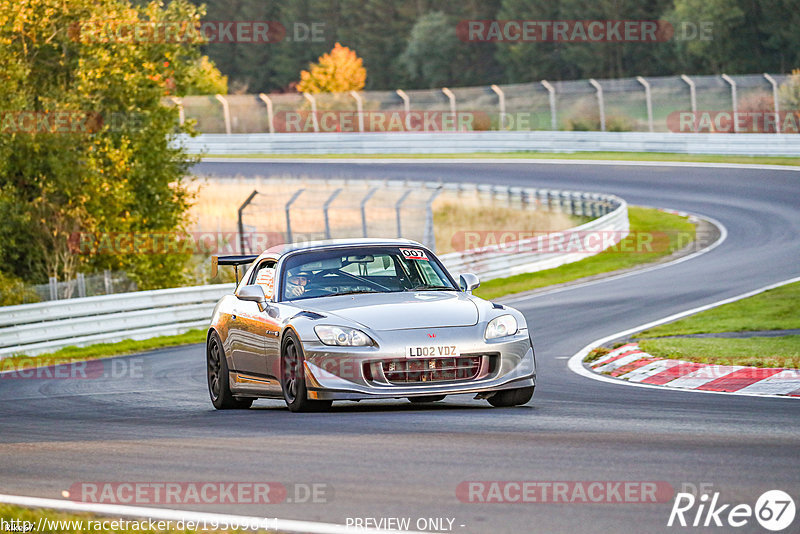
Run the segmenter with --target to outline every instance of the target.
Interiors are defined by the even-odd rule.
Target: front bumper
[[[303,340],[305,360],[306,386],[310,398],[322,400],[353,400],[460,394],[476,394],[515,388],[535,386],[536,372],[534,352],[527,330],[523,329],[513,336],[497,340],[487,341],[483,339],[483,328],[479,327],[446,328],[379,332],[375,337],[379,347],[334,347],[324,345],[317,340]],[[418,362],[418,358],[405,358],[406,346],[426,346],[430,345],[456,345],[463,359],[481,358],[480,370],[473,375],[432,381],[412,380],[400,383],[391,380],[392,373],[384,373],[384,362]],[[419,378],[434,376],[420,372]]]

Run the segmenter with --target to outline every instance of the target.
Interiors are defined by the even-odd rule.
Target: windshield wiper
[[[456,290],[450,286],[438,285],[427,285],[423,284],[409,289],[406,291],[428,291],[451,290]]]
[[[379,293],[379,291],[371,290],[352,290],[354,291],[339,292],[330,294],[329,296],[334,296],[349,295],[353,294],[374,293]]]

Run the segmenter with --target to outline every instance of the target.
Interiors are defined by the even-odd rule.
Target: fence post
[[[58,300],[57,285],[57,277],[49,277],[49,288],[50,300]]]
[[[779,110],[778,85],[774,78],[770,74],[764,73],[763,75],[767,81],[771,84],[772,88],[774,109],[776,117],[775,126],[776,124],[776,132],[777,134],[781,133]]]
[[[274,112],[272,100],[264,93],[260,93],[259,98],[265,103],[267,110],[269,133],[274,133]]]
[[[258,190],[253,190],[252,192],[245,201],[238,209],[238,221],[239,243],[239,250],[240,254],[245,254],[245,243],[244,234],[245,236],[243,221],[243,213],[245,208],[250,204],[254,197],[258,194]],[[248,251],[250,248],[248,245]]]
[[[695,83],[686,75],[682,73],[681,78],[684,82],[688,84],[690,91],[690,99],[691,107],[693,115],[696,119],[697,108],[696,95],[696,90]]]
[[[457,131],[458,127],[458,122],[456,116],[456,99],[454,94],[448,87],[444,87],[440,90],[446,95],[449,100],[449,105],[452,116],[453,124],[454,124],[453,128]]]
[[[602,132],[606,132],[606,123],[604,105],[603,91],[602,87],[599,82],[593,78],[590,78],[589,81],[596,90],[600,117],[600,127]]]
[[[498,85],[494,84],[490,88],[498,95],[499,103],[499,107],[500,119],[498,127],[499,131],[505,129],[506,106],[504,93]]]
[[[84,273],[77,273],[77,278],[78,294],[80,298],[86,297],[86,288],[85,277]]]
[[[443,186],[440,184],[431,195],[426,202],[426,217],[423,240],[423,244],[425,245],[435,253],[436,244],[433,220],[433,216],[432,205],[434,201],[440,193]]]
[[[177,97],[170,97],[171,101],[175,104],[178,109],[179,113],[179,125],[184,125],[185,121],[185,116],[183,104],[181,98]]]
[[[396,218],[397,232],[398,238],[402,238],[401,213],[401,208],[403,203],[410,194],[411,194],[412,190],[408,188],[395,205],[396,214]]]
[[[654,133],[653,112],[651,93],[651,87],[649,83],[645,78],[641,76],[637,76],[637,81],[644,86],[645,90],[647,112],[648,118],[649,131]]]
[[[410,99],[406,93],[401,89],[397,89],[396,93],[403,101],[403,105],[405,116],[405,121],[404,119],[405,126],[407,131],[412,129],[409,122],[410,116],[409,118],[410,112]]]
[[[364,126],[363,103],[363,99],[359,93],[355,90],[351,90],[350,95],[355,99],[357,108],[358,122],[360,132],[364,132]]]
[[[222,104],[225,124],[226,134],[230,135],[232,133],[230,112],[229,105],[226,99],[220,94],[216,94],[215,97]]]
[[[290,210],[291,206],[298,197],[306,190],[302,188],[297,190],[285,205],[285,215],[286,223],[287,239],[287,243],[292,243],[293,239],[291,227]]]
[[[557,115],[556,100],[555,96],[556,94],[554,86],[546,80],[542,80],[541,83],[545,88],[548,92],[549,101],[551,117],[551,130],[556,131],[557,129]]]
[[[323,205],[323,213],[324,217],[325,233],[326,239],[331,239],[331,236],[329,220],[329,206],[341,192],[344,189],[338,188],[328,198]]]
[[[721,76],[724,80],[730,84],[731,88],[732,108],[733,118],[734,134],[739,132],[737,116],[738,107],[737,100],[737,90],[736,83],[731,77],[726,74],[722,74]]]
[[[360,207],[362,223],[362,233],[364,238],[368,237],[367,221],[366,216],[366,204],[371,198],[378,190],[378,188],[372,188],[365,196],[360,203]]]
[[[317,115],[317,111],[316,100],[311,94],[307,93],[303,93],[304,98],[305,98],[310,102],[311,106],[312,118],[312,122],[314,129],[315,133],[319,132],[319,124]]]

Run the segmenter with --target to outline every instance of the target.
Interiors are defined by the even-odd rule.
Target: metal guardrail
[[[453,274],[472,272],[487,280],[554,268],[564,264],[580,260],[597,253],[565,246],[572,236],[583,238],[592,233],[603,238],[604,244],[615,245],[629,234],[629,222],[626,202],[618,197],[604,194],[513,188],[509,188],[508,195],[526,198],[525,202],[535,202],[540,205],[557,208],[574,215],[602,215],[580,226],[559,232],[549,232],[544,238],[544,246],[535,238],[526,239],[442,255],[440,259]],[[554,244],[555,249],[568,249],[562,252],[553,252],[548,249]]]
[[[603,151],[626,152],[657,152],[691,154],[795,156],[800,153],[800,134],[693,134],[636,132],[546,131],[487,131],[473,132],[408,133],[404,132],[340,133],[227,134],[203,134],[195,137],[181,136],[175,142],[184,145],[190,153],[215,155],[274,154],[365,154],[422,153],[426,154],[449,153],[542,151],[547,152],[590,152]]]
[[[232,284],[217,285],[136,292],[3,307],[0,319],[0,358],[21,353],[32,355],[53,351],[68,346],[84,346],[96,343],[121,341],[125,339],[146,339],[154,336],[179,334],[191,329],[207,327],[215,302],[233,288]]]
[[[135,292],[3,307],[0,316],[0,359],[21,353],[33,356],[68,346],[85,346],[91,344],[178,334],[194,328],[206,328],[216,300],[233,290],[232,284],[215,285]],[[627,203],[614,195],[469,184],[441,184],[445,188],[475,189],[508,198],[509,202],[595,218],[589,222],[572,229],[548,234],[550,240],[575,232],[611,232],[615,243],[628,234]],[[441,256],[442,260],[452,273],[474,272],[486,280],[549,268],[588,257],[586,252],[509,252],[501,247],[486,247]],[[527,242],[511,243],[511,251],[516,247],[525,247]]]

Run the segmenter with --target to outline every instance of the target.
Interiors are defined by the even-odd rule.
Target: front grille
[[[395,384],[441,382],[473,379],[478,376],[482,365],[483,356],[458,357],[419,359],[398,359],[382,361],[381,364],[384,375],[388,382]]]

